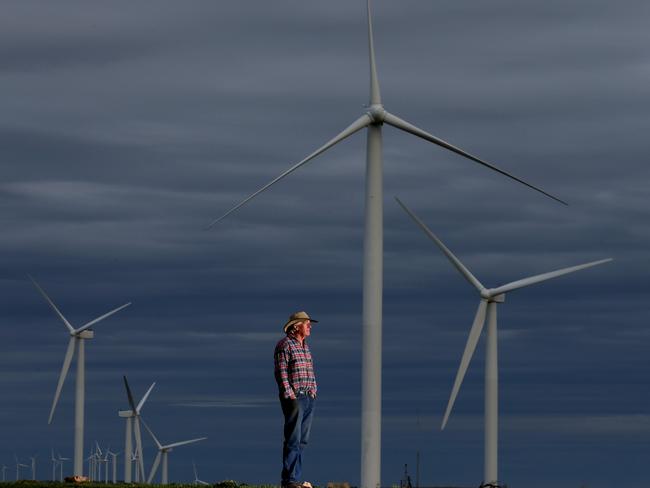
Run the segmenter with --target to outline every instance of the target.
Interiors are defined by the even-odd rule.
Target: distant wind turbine
[[[3,464],[1,469],[2,471],[2,479],[4,483],[6,480],[6,471],[8,468],[7,466]]]
[[[192,464],[193,466],[194,478],[194,482],[192,482],[196,485],[201,485],[208,486],[211,484],[199,479],[195,462],[193,460]]]
[[[117,456],[121,453],[115,453],[109,450],[107,452],[112,458],[112,483],[114,484],[116,483],[117,475]]]
[[[63,315],[47,294],[33,278],[29,276],[31,281],[56,314],[65,325],[69,332],[70,338],[57,386],[48,421],[51,424],[61,391],[76,349],[78,352],[76,378],[75,406],[74,441],[74,460],[73,475],[83,477],[84,410],[85,402],[85,340],[94,338],[94,333],[91,327],[131,304],[130,302],[90,321],[76,329],[71,324]]]
[[[93,448],[91,448],[88,457],[85,458],[85,460],[88,464],[88,468],[87,475],[89,479],[89,481],[94,481],[95,479],[95,468],[96,454]]]
[[[31,461],[32,480],[36,480],[36,461],[37,455],[35,454],[34,456],[30,457]]]
[[[52,481],[56,481],[56,469],[58,461],[57,460],[54,453],[54,452],[53,448],[51,451],[52,471]]]
[[[510,178],[559,202],[565,203],[560,199],[493,165],[456,147],[385,110],[381,99],[375,59],[370,0],[367,0],[367,24],[369,48],[370,82],[369,105],[365,113],[332,139],[210,223],[210,228],[267,189],[330,148],[362,129],[367,129],[367,147],[364,252],[363,267],[362,370],[361,488],[376,488],[380,483],[381,451],[381,401],[383,248],[382,140],[382,125],[387,124],[432,143]]]
[[[189,440],[172,443],[173,444],[162,445],[147,424],[143,420],[142,422],[154,441],[158,449],[158,453],[154,461],[147,483],[151,483],[157,471],[159,465],[162,457],[162,467],[161,484],[165,485],[168,484],[168,453],[177,447],[208,439],[205,437],[197,438]]]
[[[104,482],[107,483],[108,481],[108,458],[110,446],[103,451],[96,440],[96,450],[95,454],[97,475],[96,477],[97,481],[101,481],[102,471],[102,463],[104,466]]]
[[[119,416],[126,419],[125,452],[132,452],[132,438],[134,433],[135,435],[138,463],[135,468],[139,470],[138,479],[145,479],[145,473],[140,424],[140,413],[147,399],[155,385],[155,381],[151,385],[136,407],[128,382],[127,377],[123,375],[127,396],[131,409],[119,411]],[[131,482],[131,463],[125,461],[125,467],[124,480],[127,484]]]
[[[71,459],[62,457],[60,453],[58,455],[58,462],[60,470],[60,481],[63,482],[63,466],[65,461],[69,461]]]
[[[487,289],[425,224],[396,197],[397,202],[434,243],[439,247],[452,264],[470,284],[474,285],[480,296],[480,302],[469,335],[444,416],[441,429],[445,428],[456,398],[487,318],[487,348],[485,362],[485,412],[484,477],[482,486],[499,486],[498,475],[498,358],[497,349],[497,303],[504,303],[506,293],[571,273],[609,262],[611,258],[591,262],[557,270],[514,281],[496,288]]]
[[[20,478],[20,467],[30,467],[27,465],[19,462],[17,456],[13,456],[15,457],[16,467],[16,480],[17,482]]]

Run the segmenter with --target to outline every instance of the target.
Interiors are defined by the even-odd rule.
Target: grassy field
[[[90,482],[80,483],[77,485],[73,483],[65,483],[49,481],[40,481],[23,480],[19,481],[14,481],[0,482],[0,487],[6,488],[72,488],[75,486],[82,486],[90,488],[151,488],[153,485],[129,483],[130,484],[122,483],[110,484]],[[276,485],[250,485],[229,480],[216,483],[209,485],[215,488],[280,488]],[[167,486],[178,488],[185,487],[195,487],[199,485],[191,484],[177,484],[173,483]]]

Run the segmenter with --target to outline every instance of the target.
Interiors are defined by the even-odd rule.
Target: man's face
[[[307,320],[297,324],[297,334],[302,336],[304,337],[308,337],[310,336],[311,326],[311,320]]]

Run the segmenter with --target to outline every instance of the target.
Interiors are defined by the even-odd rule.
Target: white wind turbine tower
[[[3,464],[1,469],[2,471],[2,481],[5,482],[6,480],[6,470],[8,469],[6,465]]]
[[[85,403],[85,340],[94,338],[94,332],[91,327],[131,304],[130,302],[90,321],[76,329],[71,324],[62,314],[51,299],[35,280],[30,275],[30,279],[34,285],[68,329],[70,337],[49,417],[48,424],[52,422],[56,406],[72,360],[76,350],[78,351],[76,377],[75,406],[74,441],[74,460],[73,475],[78,476],[83,476],[84,409]]]
[[[151,385],[136,407],[126,376],[123,376],[125,386],[129,403],[131,409],[127,410],[119,411],[119,416],[126,419],[125,449],[125,453],[132,453],[132,438],[134,433],[136,442],[136,448],[138,463],[135,468],[139,470],[136,474],[138,479],[145,479],[145,474],[140,423],[140,413],[142,408],[155,385],[155,381]],[[131,463],[125,461],[124,482],[131,483]]]
[[[381,98],[375,60],[370,4],[367,0],[370,73],[370,93],[369,106],[364,114],[328,142],[210,223],[209,228],[288,175],[348,137],[362,129],[367,128],[367,150],[363,271],[362,364],[361,482],[359,488],[376,488],[380,483],[381,451],[381,384],[383,261],[383,207],[382,184],[382,125],[387,124],[451,151],[523,184],[561,203],[565,203],[552,195],[430,134],[384,109]]]
[[[156,437],[152,430],[149,427],[143,420],[142,422],[154,441],[158,449],[158,453],[155,459],[149,476],[146,483],[151,483],[155,475],[162,458],[162,465],[161,484],[165,485],[168,484],[168,453],[172,451],[176,447],[193,443],[207,439],[207,437],[203,437],[174,443],[166,445],[162,445]]]
[[[596,261],[557,270],[514,281],[496,288],[486,288],[418,217],[396,198],[398,203],[440,249],[466,280],[476,288],[480,296],[480,301],[462,357],[442,423],[441,429],[445,428],[459,390],[487,318],[485,371],[484,470],[483,486],[499,486],[498,475],[498,365],[497,342],[497,303],[504,303],[506,293],[528,286],[611,261],[611,258]]]
[[[193,483],[196,485],[200,485],[209,486],[210,484],[204,481],[199,479],[198,476],[196,465],[193,460],[192,464],[193,466],[194,477],[195,476]]]

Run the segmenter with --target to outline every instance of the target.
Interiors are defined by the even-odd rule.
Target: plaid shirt
[[[275,376],[281,397],[288,399],[295,399],[298,392],[304,392],[315,397],[317,390],[317,386],[313,368],[313,361],[309,347],[304,340],[302,346],[299,341],[291,335],[288,335],[277,343],[274,354],[275,372]]]

